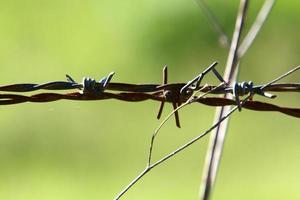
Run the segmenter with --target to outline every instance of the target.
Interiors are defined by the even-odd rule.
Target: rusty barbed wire
[[[39,84],[30,83],[6,85],[0,86],[0,105],[10,105],[28,102],[39,103],[43,103],[61,100],[76,100],[80,101],[116,99],[121,101],[136,102],[148,100],[152,100],[161,102],[158,117],[159,118],[162,112],[164,102],[172,103],[175,109],[190,98],[195,90],[199,90],[213,94],[222,94],[229,93],[241,95],[245,95],[251,92],[257,94],[268,92],[300,92],[300,83],[273,83],[266,85],[260,85],[249,87],[244,86],[248,84],[238,84],[233,87],[225,85],[215,90],[211,90],[217,86],[207,84],[200,85],[202,79],[209,71],[213,71],[217,78],[223,80],[215,69],[216,61],[196,77],[186,83],[167,83],[167,67],[164,68],[164,79],[162,84],[135,84],[110,82],[114,73],[110,73],[108,76],[103,78],[98,82],[90,78],[83,78],[82,82],[78,83],[71,78],[71,76],[67,75],[67,81],[56,81]],[[300,108],[293,108],[283,107],[265,102],[250,100],[244,103],[243,108],[258,111],[277,111],[291,116],[300,118]],[[237,105],[237,100],[220,97],[206,97],[197,99],[197,102],[203,104],[210,106],[216,106]],[[31,95],[19,94],[22,93],[44,90],[56,91],[63,90],[75,90],[80,91],[62,94],[51,92],[39,93]],[[180,127],[178,112],[175,116],[177,126]],[[295,72],[299,67],[294,69]],[[240,88],[234,88],[238,86]]]

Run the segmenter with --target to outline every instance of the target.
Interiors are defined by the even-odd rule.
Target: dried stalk
[[[250,30],[244,39],[241,45],[238,48],[240,34],[242,30],[243,18],[244,18],[247,6],[247,1],[241,1],[240,6],[240,14],[237,18],[235,32],[231,46],[231,50],[228,57],[225,74],[225,80],[228,80],[229,84],[233,82],[236,78],[238,71],[239,59],[244,56],[256,37],[258,33],[261,29],[269,14],[276,0],[266,0]],[[229,121],[229,117],[216,131],[211,137],[206,158],[206,160],[203,177],[200,190],[200,199],[209,199],[210,193],[214,184],[220,160],[225,138],[227,127]],[[216,113],[215,121],[216,121],[226,113],[230,107],[222,107],[221,109],[217,108]],[[225,94],[225,98],[229,96],[229,94]],[[239,26],[238,20],[241,18]],[[233,42],[237,42],[234,45]],[[237,39],[234,41],[235,37]],[[268,86],[266,85],[264,88]]]
[[[254,22],[249,31],[243,40],[243,41],[239,47],[238,52],[238,56],[239,58],[243,57],[248,50],[251,45],[264,24],[270,13],[276,1],[277,0],[266,0],[263,5],[258,14]]]
[[[230,40],[225,32],[223,27],[216,16],[213,13],[207,5],[204,0],[195,0],[197,4],[202,10],[206,18],[207,18],[213,29],[218,35],[218,38],[221,45],[226,48],[229,48],[230,42]]]
[[[228,123],[228,120],[225,120],[223,124],[217,127],[216,132],[211,135],[205,165],[202,181],[200,189],[200,199],[206,200],[209,199],[211,191],[215,182],[216,174],[221,156],[223,146],[227,127]],[[241,34],[243,27],[247,9],[248,4],[248,0],[241,0],[233,36],[229,53],[225,70],[224,79],[227,80],[229,85],[236,79],[235,75],[238,70],[238,59],[237,52]],[[217,108],[215,118],[215,122],[223,118],[230,109],[230,105],[225,107]]]

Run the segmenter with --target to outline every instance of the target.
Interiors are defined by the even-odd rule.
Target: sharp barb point
[[[174,114],[175,114],[175,118],[176,126],[179,128],[181,128],[179,117],[179,114],[177,110],[176,111],[177,107],[177,103],[174,102],[173,105],[173,109],[176,110]]]

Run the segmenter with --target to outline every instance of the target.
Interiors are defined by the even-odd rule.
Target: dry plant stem
[[[160,130],[163,126],[175,113],[177,111],[189,104],[192,102],[187,101],[187,102],[181,105],[172,111],[162,122],[155,131],[151,138],[151,141],[149,151],[148,162],[147,166],[149,167],[151,165],[151,161],[153,152],[153,148],[155,139]]]
[[[255,21],[251,27],[249,31],[243,40],[243,41],[239,47],[238,52],[238,56],[239,58],[243,57],[253,42],[257,35],[261,29],[264,23],[268,17],[276,1],[277,0],[266,0],[259,12],[259,13],[256,18]]]
[[[230,42],[228,37],[224,30],[224,29],[217,18],[212,12],[208,6],[206,4],[204,0],[195,0],[196,2],[203,11],[203,12],[205,16],[208,20],[212,26],[213,30],[218,34],[219,40],[222,46],[228,48],[229,48],[229,44]]]
[[[227,118],[235,111],[239,108],[236,106],[235,106],[225,115],[217,122],[210,127],[209,129],[197,136],[174,151],[166,155],[166,156],[152,164],[146,167],[136,178],[119,193],[115,199],[116,200],[120,199],[128,190],[132,187],[143,177],[154,168],[163,163],[164,162],[190,146],[194,143],[202,138],[213,130],[217,127]],[[246,97],[241,104],[242,106],[250,97],[250,95]]]
[[[216,174],[221,156],[223,146],[227,127],[228,123],[228,120],[226,120],[222,125],[218,126],[215,133],[211,135],[210,142],[208,149],[201,186],[200,189],[200,199],[206,200],[209,199],[212,188],[216,178]],[[237,52],[241,34],[247,10],[248,0],[241,0],[233,36],[229,53],[225,70],[224,79],[227,80],[229,85],[237,78],[235,76],[238,69],[238,61]],[[219,109],[217,109],[215,117],[215,122],[217,122],[224,118],[230,109],[230,105]],[[229,97],[226,94],[225,97]]]

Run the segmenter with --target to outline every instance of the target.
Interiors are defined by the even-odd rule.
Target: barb
[[[175,119],[176,125],[179,129],[180,127],[179,114],[177,110],[177,107],[180,106],[181,102],[180,97],[176,93],[178,92],[173,90],[167,89],[163,89],[163,91],[162,93],[164,98],[167,100],[172,102],[173,109],[175,110]],[[163,69],[163,85],[166,85],[168,82],[168,70],[166,65]],[[157,116],[157,119],[160,119],[164,106],[165,102],[165,100],[162,100],[160,106]]]
[[[215,70],[215,66],[219,63],[215,62],[213,63],[201,73],[193,79],[186,84],[186,85],[181,88],[180,93],[182,95],[189,94],[191,90],[199,90],[199,85],[200,87],[201,82],[205,75],[211,71],[213,71],[213,72],[218,79],[222,82],[225,82],[219,73]]]

